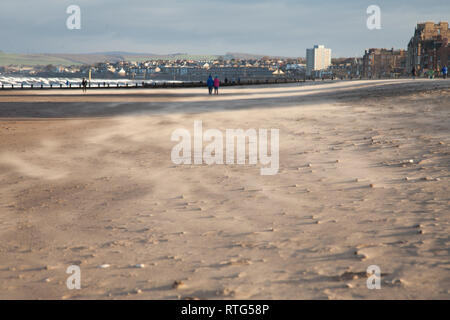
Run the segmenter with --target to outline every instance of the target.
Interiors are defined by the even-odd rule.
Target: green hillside
[[[106,53],[86,54],[21,54],[5,53],[0,51],[0,66],[19,65],[25,66],[46,65],[60,65],[64,66],[86,64],[91,64],[108,61],[111,62],[115,62],[123,60],[140,62],[150,60],[156,60],[160,59],[169,60],[179,60],[186,59],[190,60],[211,61],[217,58],[217,56],[211,55],[193,55],[185,54],[165,55],[125,54]]]
[[[207,61],[211,61],[215,60],[218,56],[212,55],[191,55],[187,54],[165,55],[126,55],[126,54],[122,56],[126,61],[133,61],[137,62],[157,60],[186,60]]]
[[[62,65],[66,66],[70,65],[79,64],[78,62],[62,57],[58,57],[50,55],[42,54],[16,54],[6,53],[0,52],[0,66],[17,65],[31,66],[38,65],[47,65],[51,64],[56,65]]]

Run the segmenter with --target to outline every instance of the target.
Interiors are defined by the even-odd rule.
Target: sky
[[[0,0],[0,51],[15,53],[86,53],[119,51],[163,54],[178,53],[201,54],[224,54],[228,52],[236,52],[294,57],[305,56],[305,49],[321,43],[332,49],[332,57],[362,56],[365,49],[381,47],[386,48],[405,48],[418,22],[431,21],[450,21],[450,0],[334,0],[317,0],[313,1],[291,0],[134,0]],[[81,10],[81,30],[69,30],[66,26],[67,15],[66,10],[69,5],[78,5]],[[366,23],[368,16],[366,10],[369,5],[378,5],[381,10],[381,30],[368,30]]]

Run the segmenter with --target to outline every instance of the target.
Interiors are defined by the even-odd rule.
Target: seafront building
[[[405,74],[406,54],[405,50],[384,49],[374,48],[366,50],[362,60],[363,64],[362,73],[363,77],[371,78],[388,77],[394,78],[401,76]]]
[[[450,35],[450,31],[448,22],[440,22],[436,24],[433,22],[417,23],[414,34],[408,43],[406,68],[409,74],[414,67],[418,73],[423,73],[429,70],[440,71],[443,66],[450,66],[450,48],[449,43]]]
[[[331,49],[325,48],[325,45],[316,45],[312,48],[306,50],[306,75],[309,76],[313,75],[315,73],[326,70],[331,66]]]
[[[353,57],[351,58],[338,58],[332,60],[332,65],[330,66],[330,70],[335,78],[348,79],[360,78],[362,75],[362,71],[363,63],[362,58],[358,57]]]

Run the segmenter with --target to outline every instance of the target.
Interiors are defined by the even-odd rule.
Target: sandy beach
[[[0,299],[450,299],[450,80],[399,80],[325,82],[222,88],[220,96],[207,96],[207,89],[155,89],[91,90],[84,94],[79,90],[0,90]],[[275,128],[280,132],[279,173],[271,176],[261,176],[259,165],[176,165],[171,160],[171,133],[180,127],[192,131],[195,120],[202,120],[204,129]],[[68,290],[66,269],[71,265],[81,266],[81,290]],[[368,290],[366,269],[373,264],[381,269],[381,290]]]

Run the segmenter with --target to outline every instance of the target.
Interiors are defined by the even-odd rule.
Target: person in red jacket
[[[216,95],[220,94],[218,92],[220,84],[220,81],[217,75],[214,80],[214,94]]]

